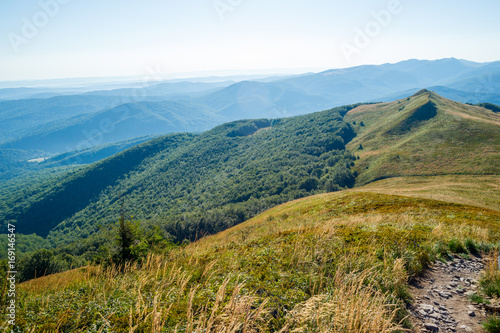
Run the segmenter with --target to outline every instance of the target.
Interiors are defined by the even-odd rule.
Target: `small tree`
[[[123,212],[120,217],[116,239],[119,250],[118,255],[118,259],[120,262],[129,261],[133,259],[132,252],[132,248],[137,238],[137,229],[132,222],[125,220]]]

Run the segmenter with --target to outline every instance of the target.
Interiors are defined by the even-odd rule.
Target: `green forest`
[[[23,245],[18,248],[24,253],[22,263],[29,268],[24,275],[26,279],[34,277],[33,261],[46,262],[45,267],[37,267],[35,271],[49,273],[76,267],[92,260],[101,260],[109,254],[115,244],[117,224],[122,214],[130,221],[138,221],[134,230],[139,247],[150,247],[156,244],[182,244],[229,228],[281,203],[318,193],[337,191],[354,185],[356,175],[351,169],[357,157],[346,151],[345,145],[355,137],[354,129],[342,117],[358,104],[292,118],[249,120],[238,121],[222,125],[201,134],[173,134],[151,140],[96,163],[77,168],[67,168],[51,174],[47,171],[28,187],[17,186],[15,180],[2,185],[0,220],[17,225]]]

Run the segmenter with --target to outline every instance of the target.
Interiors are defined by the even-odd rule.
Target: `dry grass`
[[[404,327],[394,322],[397,314],[397,304],[390,304],[393,299],[386,293],[379,292],[373,284],[365,283],[374,272],[370,269],[364,271],[347,274],[343,267],[339,267],[333,278],[333,291],[329,294],[322,294],[313,296],[303,303],[297,304],[287,317],[286,324],[280,332],[335,332],[358,333],[379,333],[399,331],[403,331]],[[394,267],[394,275],[400,274],[403,280],[405,276],[402,261],[398,261]]]
[[[353,189],[352,191],[365,191],[395,195],[400,195],[444,201],[461,204],[470,205],[492,209],[500,211],[500,176],[496,175],[485,176],[463,175],[449,175],[445,176],[399,177],[377,181],[364,186]]]
[[[141,264],[130,264],[123,267],[107,267],[93,266],[24,283],[19,288],[18,324],[25,332],[269,332],[276,331],[289,332],[311,331],[318,332],[391,332],[406,324],[403,301],[407,300],[406,285],[409,276],[422,271],[428,261],[440,251],[434,244],[469,239],[480,245],[495,244],[499,239],[500,212],[428,200],[371,193],[344,192],[301,199],[275,208],[225,232],[173,250],[167,255],[151,255]]]

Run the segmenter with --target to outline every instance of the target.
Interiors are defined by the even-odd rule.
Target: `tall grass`
[[[326,332],[390,332],[407,328],[405,302],[412,301],[407,288],[408,279],[418,274],[443,251],[449,253],[463,243],[461,251],[486,249],[499,240],[498,212],[483,210],[475,211],[455,205],[445,205],[414,199],[356,193],[319,196],[278,207],[242,225],[162,255],[149,255],[141,264],[131,263],[121,266],[92,266],[27,282],[19,286],[17,324],[23,332]],[[491,268],[488,276],[495,274]]]

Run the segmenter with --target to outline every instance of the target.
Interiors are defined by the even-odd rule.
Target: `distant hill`
[[[236,82],[233,81],[211,82],[192,82],[187,81],[183,82],[168,82],[149,85],[143,88],[127,88],[93,91],[84,94],[87,95],[110,96],[119,96],[123,97],[132,96],[139,100],[151,101],[154,100],[163,100],[175,98],[182,98],[197,97],[198,94],[205,94],[228,86]]]
[[[345,104],[350,104],[354,101],[358,102],[381,101],[382,97],[406,92],[412,89],[419,89],[437,86],[441,86],[465,92],[499,95],[500,91],[500,62],[486,63],[482,64],[451,58],[431,61],[423,60],[409,60],[393,64],[373,65],[331,70],[302,76],[275,82],[306,93],[321,95],[331,101],[332,105]],[[488,99],[481,102],[494,102]]]
[[[291,89],[286,87],[278,82],[263,82],[243,81],[197,99],[196,102],[202,105],[206,105],[219,114],[231,120],[259,118],[261,117],[274,118],[304,114],[313,112],[328,108],[332,105],[331,101],[317,93],[308,93],[301,89]]]
[[[500,115],[482,107],[467,105],[452,101],[427,90],[423,90],[408,98],[389,103],[361,106],[352,110],[346,115],[345,120],[353,125],[358,135],[347,147],[361,157],[355,168],[358,173],[357,182],[363,184],[388,177],[403,176],[458,174],[479,175],[500,174]]]
[[[76,116],[90,114],[109,107],[118,99],[112,96],[90,96],[70,95],[47,98],[14,100],[12,101],[0,101],[0,143],[30,135],[41,127],[52,122],[58,122],[72,118]]]
[[[69,121],[52,124],[20,139],[4,143],[0,147],[8,149],[22,149],[27,150],[38,149],[53,154],[91,148],[96,145],[110,143],[148,135],[163,134],[174,132],[197,132],[207,130],[225,121],[223,118],[201,106],[182,102],[166,101],[164,102],[143,102],[123,104],[113,108],[74,118]]]

